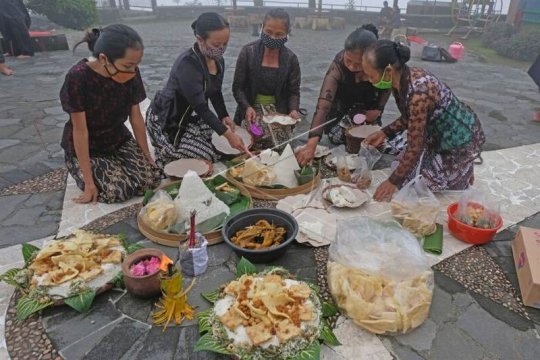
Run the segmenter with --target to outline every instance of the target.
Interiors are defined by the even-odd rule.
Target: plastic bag
[[[146,206],[141,209],[140,214],[142,217],[145,224],[149,225],[152,229],[160,231],[165,231],[170,227],[175,224],[178,216],[174,202],[170,195],[165,190],[158,190],[152,197]]]
[[[401,189],[394,197],[391,203],[392,215],[408,230],[416,236],[425,236],[433,234],[437,229],[436,221],[440,207],[440,203],[424,182],[421,175],[418,175]]]
[[[354,267],[372,274],[378,274],[398,280],[402,280],[421,273],[430,268],[427,259],[416,238],[393,221],[384,222],[366,217],[352,217],[338,222],[338,230],[335,243],[330,244],[329,255],[332,260],[344,265]]]
[[[432,298],[434,282],[433,273],[416,238],[402,228],[395,222],[385,222],[363,217],[354,217],[338,222],[337,240],[329,246],[330,261],[328,265],[328,282],[330,291],[338,306],[358,325],[376,334],[405,333],[419,326],[427,318]]]
[[[375,147],[362,143],[361,146],[358,156],[365,158],[369,170],[372,170],[377,162],[381,159],[382,155]]]
[[[488,197],[485,193],[478,189],[474,188],[471,188],[465,192],[460,199],[456,213],[456,216],[458,220],[470,226],[486,229],[495,228],[500,217],[500,205]]]
[[[193,277],[198,276],[202,274],[207,270],[208,263],[209,257],[208,259],[207,248],[208,244],[207,240],[204,236],[197,232],[195,233],[196,243],[195,247],[189,248],[186,241],[186,247],[184,248],[180,258],[180,263],[183,273],[187,276]]]
[[[357,189],[364,190],[370,187],[372,180],[372,174],[367,161],[365,157],[359,156],[357,159],[357,164],[355,169],[352,174],[351,178],[351,182],[356,184]]]

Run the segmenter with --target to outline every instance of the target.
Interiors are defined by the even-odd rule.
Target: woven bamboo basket
[[[137,223],[140,232],[150,240],[161,245],[172,247],[178,247],[179,243],[188,240],[189,236],[186,234],[175,234],[159,231],[153,229],[143,221],[142,217],[139,213],[137,216]],[[216,230],[203,234],[206,238],[209,245],[214,245],[223,242],[221,228]],[[246,187],[240,183],[238,184],[228,179],[227,180],[232,184],[239,189],[241,194],[249,198],[249,209],[253,206],[252,196]],[[182,181],[171,181],[156,188],[157,191],[176,183],[180,183]]]

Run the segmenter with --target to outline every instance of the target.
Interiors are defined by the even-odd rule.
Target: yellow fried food
[[[347,314],[356,324],[365,329],[376,334],[396,333],[398,332],[405,333],[419,326],[427,318],[432,298],[429,282],[429,272],[410,280],[397,282],[385,277],[369,274],[356,269],[333,262],[328,262],[328,282],[331,293],[339,307],[344,310]]]
[[[70,238],[51,242],[36,255],[36,259],[29,265],[29,269],[33,271],[33,276],[32,283],[36,285],[51,286],[57,286],[72,280],[82,280],[86,282],[91,281],[103,273],[102,263],[121,264],[124,253],[118,238],[106,235],[95,234],[77,229]]]
[[[252,345],[258,346],[274,338],[281,343],[303,335],[303,327],[302,322],[314,322],[318,321],[317,310],[309,298],[312,292],[307,284],[294,281],[290,283],[284,280],[282,276],[273,274],[261,276],[244,275],[237,280],[231,282],[224,289],[225,293],[234,298],[234,302],[228,306],[227,311],[220,313],[217,317],[226,328],[232,331],[238,331],[238,327],[243,326]]]
[[[259,220],[254,225],[238,231],[236,233],[232,238],[232,242],[238,246],[248,249],[264,249],[279,245],[284,240],[286,233],[285,227],[279,227],[272,224],[265,220]]]

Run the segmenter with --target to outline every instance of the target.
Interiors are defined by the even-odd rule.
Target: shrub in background
[[[98,15],[95,0],[29,0],[27,4],[28,8],[39,14],[43,15],[53,22],[64,27],[79,30],[83,30],[96,23],[98,19]]]
[[[488,26],[484,32],[481,39],[483,45],[493,49],[500,55],[513,59],[527,61],[533,61],[540,52],[540,29],[534,28],[523,30],[517,33],[513,26],[503,23],[496,23]]]

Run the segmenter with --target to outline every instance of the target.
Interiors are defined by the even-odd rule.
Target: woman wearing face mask
[[[381,40],[364,53],[363,67],[370,80],[376,87],[392,89],[401,117],[378,132],[366,138],[365,143],[378,147],[388,138],[405,129],[408,131],[408,144],[404,151],[397,159],[399,163],[389,178],[379,186],[374,196],[376,201],[390,201],[395,191],[414,178],[417,174],[422,175],[431,191],[452,190],[462,190],[467,188],[474,182],[474,160],[479,157],[485,138],[479,119],[470,107],[460,101],[446,85],[426,70],[418,68],[409,68],[406,64],[410,57],[409,47],[387,40]]]
[[[390,94],[389,90],[378,89],[369,82],[362,66],[362,57],[365,50],[377,41],[378,32],[374,25],[369,24],[357,29],[346,38],[344,50],[338,53],[329,68],[323,81],[307,144],[297,152],[297,158],[301,165],[307,164],[313,159],[317,145],[324,132],[328,135],[329,140],[336,145],[345,144],[345,131],[348,126],[361,124],[349,123],[359,118],[356,114],[363,114],[367,123],[380,124],[380,117]]]
[[[149,188],[153,188],[159,184],[160,177],[149,152],[144,123],[139,104],[147,97],[138,68],[143,55],[143,46],[141,37],[130,27],[118,24],[108,26],[102,30],[94,29],[86,34],[85,38],[73,49],[85,41],[94,58],[90,61],[84,58],[69,70],[60,93],[60,98],[63,109],[71,116],[65,127],[61,144],[65,152],[65,160],[67,168],[84,194],[73,200],[78,203],[99,202],[111,203],[124,201],[134,196],[141,195]],[[135,140],[124,123],[128,116],[134,132]]]
[[[265,133],[256,144],[260,148],[276,146],[273,142],[283,143],[287,141],[290,134],[280,134],[280,138],[269,141],[263,140],[269,138],[268,129],[260,123],[264,112],[287,114],[296,120],[300,118],[299,110],[301,73],[297,55],[284,45],[287,41],[290,27],[290,18],[286,11],[280,8],[271,10],[265,15],[261,31],[260,39],[243,47],[238,57],[234,76],[233,93],[238,105],[235,115],[235,122],[240,125],[243,119],[248,130],[254,124],[261,127]]]
[[[222,94],[222,85],[224,73],[224,62],[223,55],[229,41],[230,34],[229,25],[223,17],[216,13],[203,13],[192,25],[197,42],[191,48],[180,55],[175,62],[166,85],[162,90],[157,92],[151,106],[148,111],[146,124],[155,149],[156,163],[161,167],[172,161],[182,158],[196,158],[216,162],[218,157],[212,144],[212,132],[225,136],[232,147],[244,152],[246,150],[241,138],[234,131],[234,123],[228,114]],[[211,100],[217,116],[209,108],[208,99]]]

